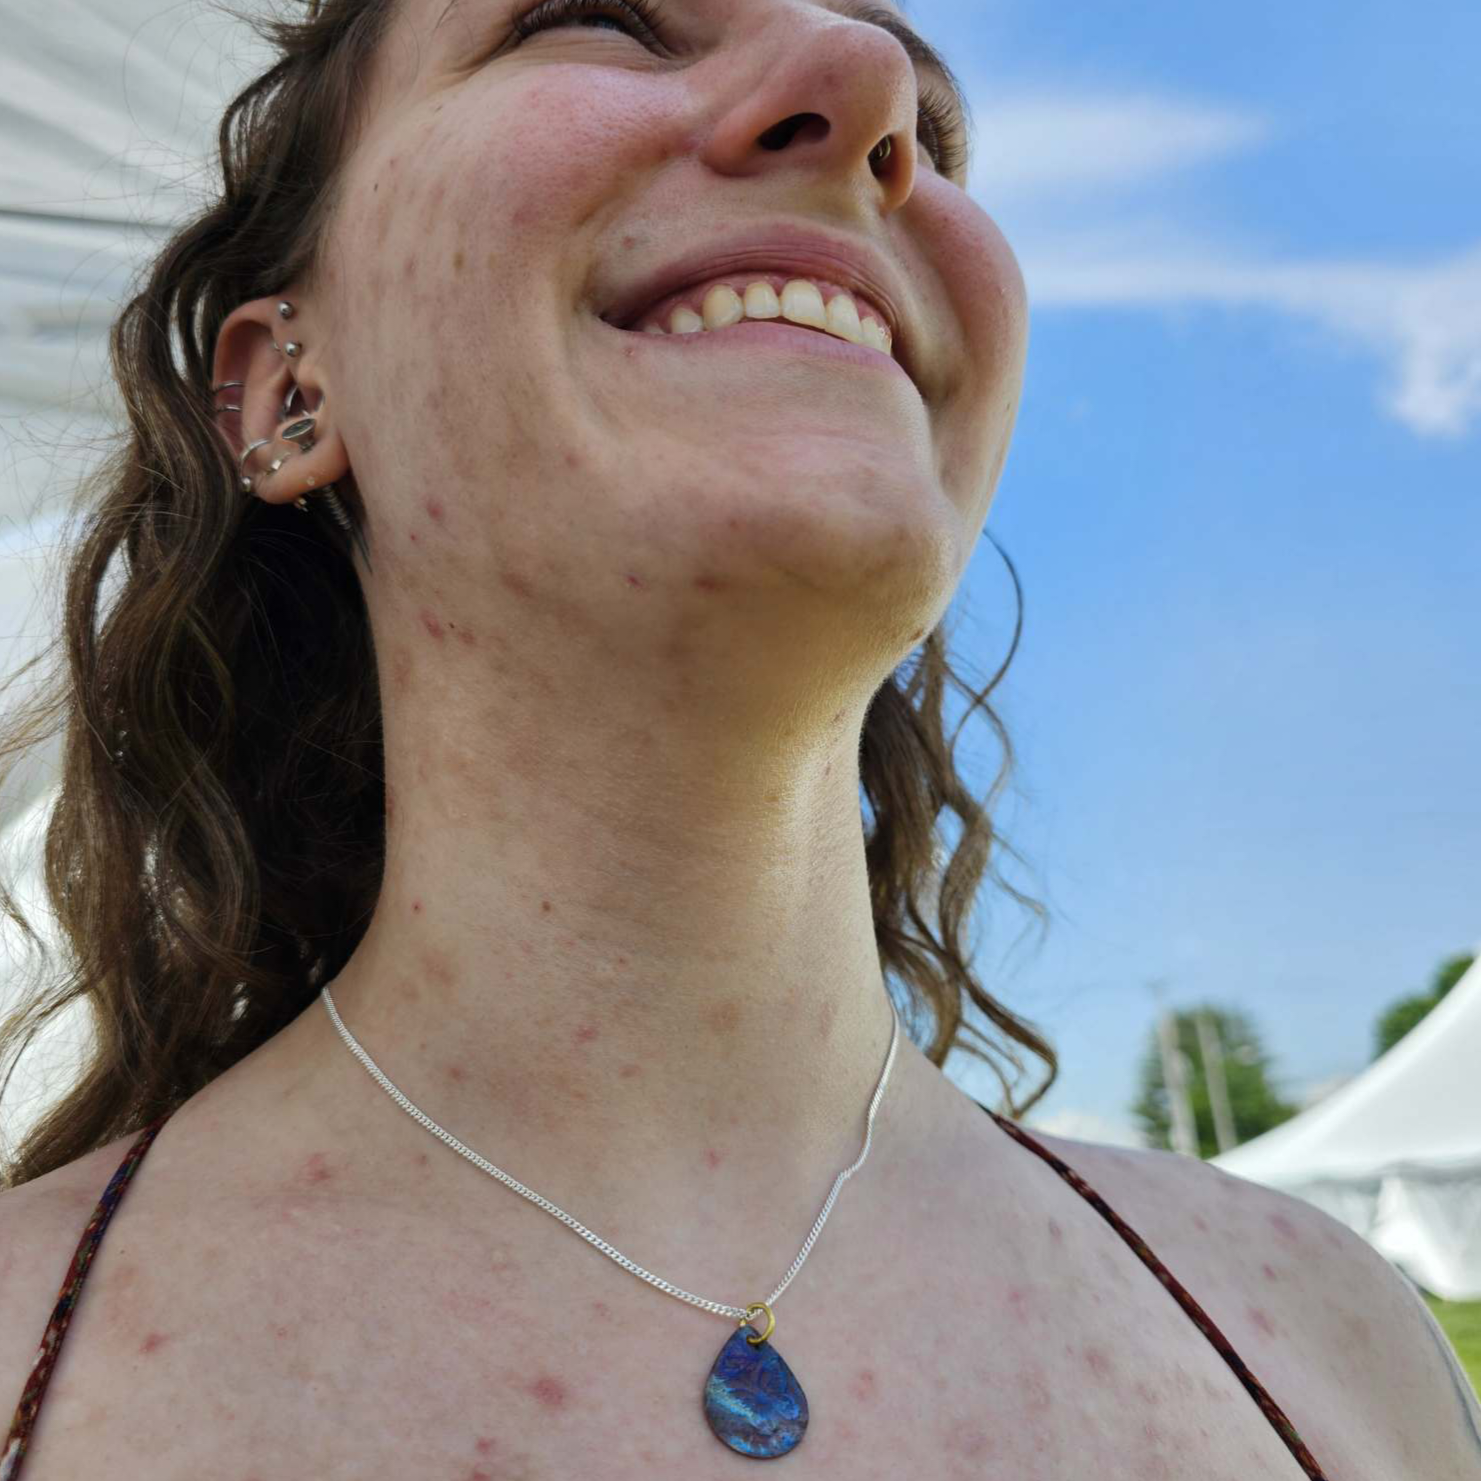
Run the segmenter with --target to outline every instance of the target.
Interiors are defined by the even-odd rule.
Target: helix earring
[[[367,544],[359,524],[347,513],[332,482],[317,490],[332,517],[348,535],[369,570],[373,569]],[[317,418],[312,414],[302,416],[281,431],[277,439],[297,445],[302,453],[307,453],[315,446],[314,431]],[[256,449],[271,444],[275,439],[261,439],[248,444],[238,460],[242,470],[241,487],[244,493],[253,493],[255,477],[245,473],[246,458]],[[273,340],[274,348],[291,358],[297,358],[302,348],[300,343],[291,340],[281,347]],[[290,319],[297,313],[294,305],[284,299],[277,304],[278,316],[285,320]],[[282,415],[287,416],[300,389],[296,384],[289,389],[282,406]],[[269,476],[279,471],[288,459],[279,456],[264,470]],[[307,496],[302,495],[292,502],[299,512],[309,512]],[[220,390],[243,382],[224,382],[212,389]],[[310,474],[307,480],[311,488],[316,480]]]

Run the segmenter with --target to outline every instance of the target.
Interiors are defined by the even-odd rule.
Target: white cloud
[[[1032,308],[1205,306],[1260,309],[1313,325],[1332,343],[1374,356],[1384,368],[1378,403],[1387,414],[1420,436],[1461,438],[1481,419],[1481,243],[1444,260],[1403,264],[1338,259],[1282,260],[1278,248],[1251,235],[1247,226],[1220,233],[1219,240],[1163,209],[1129,212],[1123,199],[1135,190],[1146,201],[1174,174],[1269,144],[1273,131],[1268,122],[1234,109],[1134,95],[1121,98],[1044,91],[1003,98],[976,108],[978,161],[969,188],[1002,227],[1023,267]]]
[[[1146,96],[1069,96],[1056,93],[995,97],[989,104],[973,104],[978,158],[972,179],[973,193],[995,202],[1056,196],[1067,187],[1114,189],[1154,179],[1265,143],[1272,132],[1266,120],[1232,109]]]

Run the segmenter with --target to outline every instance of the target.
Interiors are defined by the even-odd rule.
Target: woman
[[[222,197],[165,250],[114,335],[134,440],[109,469],[69,586],[66,783],[49,839],[50,884],[79,972],[43,1009],[85,997],[101,1031],[82,1083],[20,1146],[0,1208],[0,1382],[20,1397],[0,1481],[77,1476],[717,1476],[788,1454],[792,1476],[1079,1477],[1090,1459],[1114,1476],[1456,1476],[1474,1462],[1465,1412],[1421,1305],[1363,1242],[1315,1210],[1183,1159],[1029,1135],[963,1095],[939,1070],[971,1002],[1054,1071],[1053,1049],[973,981],[957,936],[996,837],[943,741],[944,615],[984,524],[1016,415],[1028,331],[1023,283],[1009,247],[968,193],[954,85],[892,11],[786,0],[510,4],[508,0],[329,0],[315,16],[265,27],[282,57],[229,111]],[[106,558],[123,544],[128,576],[99,636],[90,620]],[[941,877],[935,823],[950,807],[962,839]]]

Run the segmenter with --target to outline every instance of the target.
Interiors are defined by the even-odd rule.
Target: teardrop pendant
[[[775,1348],[757,1333],[748,1320],[742,1323],[718,1354],[703,1390],[706,1420],[718,1438],[736,1452],[755,1458],[774,1458],[790,1452],[801,1442],[808,1423],[808,1403],[800,1384]],[[768,1336],[775,1322],[769,1310],[760,1302],[747,1311],[766,1310]]]

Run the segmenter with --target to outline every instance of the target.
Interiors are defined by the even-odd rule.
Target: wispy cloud
[[[1002,98],[973,107],[980,160],[972,185],[994,200],[1060,198],[1068,186],[1078,191],[1119,189],[1150,181],[1267,143],[1272,131],[1269,122],[1238,110],[1151,96],[1068,96],[1055,93]]]
[[[1375,357],[1383,369],[1377,397],[1382,410],[1420,436],[1462,438],[1481,420],[1481,244],[1437,261],[1402,264],[1346,259],[1292,260],[1252,241],[1246,227],[1213,240],[1206,228],[1190,226],[1156,196],[1177,176],[1271,144],[1277,131],[1269,121],[1231,108],[1137,94],[1120,97],[1038,92],[975,107],[979,158],[970,189],[1004,228],[1022,264],[1033,308],[1211,306],[1244,307],[1280,313],[1315,326],[1339,344]]]

